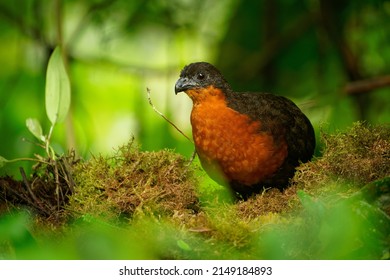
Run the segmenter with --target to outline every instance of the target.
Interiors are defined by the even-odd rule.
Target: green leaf
[[[70,105],[71,96],[69,79],[63,62],[61,52],[59,47],[57,47],[52,54],[49,60],[46,77],[46,89],[45,93],[46,101],[46,112],[49,119],[53,125],[64,120],[68,112]]]
[[[185,251],[191,251],[191,247],[184,241],[182,240],[178,240],[177,243],[178,247]]]
[[[38,139],[44,142],[45,140],[45,136],[43,135],[42,128],[38,120],[34,118],[28,118],[26,121],[26,125],[30,132]]]

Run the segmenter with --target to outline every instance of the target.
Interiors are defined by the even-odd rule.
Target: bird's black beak
[[[187,90],[198,86],[196,82],[195,82],[191,79],[186,78],[188,77],[182,77],[176,82],[175,87],[175,94],[179,93],[180,92],[185,91]]]

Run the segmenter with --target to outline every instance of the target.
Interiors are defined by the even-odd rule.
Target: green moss
[[[350,130],[346,132],[339,132],[331,135],[323,133],[321,138],[324,145],[323,156],[299,167],[293,180],[293,183],[298,185],[298,188],[314,191],[314,193],[326,191],[326,186],[332,188],[333,182],[339,182],[348,183],[349,187],[356,189],[361,187],[369,182],[390,176],[390,125],[373,126],[358,122],[354,124]]]
[[[198,210],[198,203],[196,193],[194,188],[195,182],[192,169],[183,157],[168,150],[153,152],[142,152],[132,142],[118,149],[115,154],[108,158],[104,157],[97,157],[77,165],[74,170],[74,179],[77,187],[70,199],[67,208],[73,216],[79,216],[87,213],[111,220],[120,218],[131,219],[135,216],[153,216],[158,217],[194,213]]]

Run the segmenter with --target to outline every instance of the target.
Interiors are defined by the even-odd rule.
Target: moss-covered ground
[[[276,189],[269,189],[244,201],[233,198],[228,191],[207,179],[206,175],[196,162],[191,163],[182,156],[170,150],[151,152],[141,151],[133,141],[119,148],[110,156],[94,156],[88,160],[77,159],[73,153],[60,157],[55,162],[41,163],[36,166],[34,173],[18,182],[8,176],[0,179],[0,259],[251,259],[390,259],[390,126],[371,126],[357,123],[347,131],[330,134],[322,133],[320,140],[322,147],[321,155],[300,166],[291,182],[291,186],[282,192]]]

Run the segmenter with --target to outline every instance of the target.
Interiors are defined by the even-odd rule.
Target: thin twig
[[[24,185],[26,186],[27,190],[29,193],[32,199],[39,205],[42,203],[38,199],[33,192],[27,179],[26,173],[22,167],[19,168],[20,172],[20,173],[23,179]]]
[[[197,154],[197,152],[195,148],[194,151],[191,156],[187,165],[188,166],[190,166],[193,162]]]
[[[58,162],[60,161],[54,161],[53,163],[54,167],[54,171],[55,179],[56,189],[55,191],[57,199],[57,209],[60,210],[60,193],[61,189],[59,179]]]
[[[153,103],[151,99],[150,93],[150,89],[148,87],[147,89],[148,99],[149,103],[152,107],[154,111],[158,114],[171,125],[181,134],[186,138],[192,143],[193,143],[191,139],[186,135],[184,134],[182,130],[181,130],[171,121],[161,113],[161,112],[157,110]]]
[[[6,185],[2,185],[6,191],[8,191],[12,193],[13,194],[12,199],[16,200],[15,199],[17,198],[21,200],[20,201],[26,202],[32,204],[32,203],[29,197],[25,197],[26,195],[26,193],[23,188],[23,191],[20,191],[20,189],[14,187],[8,184]],[[23,184],[21,181],[20,183],[20,187],[21,189]],[[7,194],[5,194],[5,200],[7,200]],[[0,181],[0,184],[3,184],[3,181]]]
[[[71,168],[71,163],[69,163],[69,160],[71,160],[72,164],[75,162],[75,152],[76,151],[72,150],[68,157],[64,157],[63,161],[62,159],[62,164],[60,165],[63,178],[66,182],[69,188],[69,190],[72,194],[73,193],[75,184],[72,177]]]

